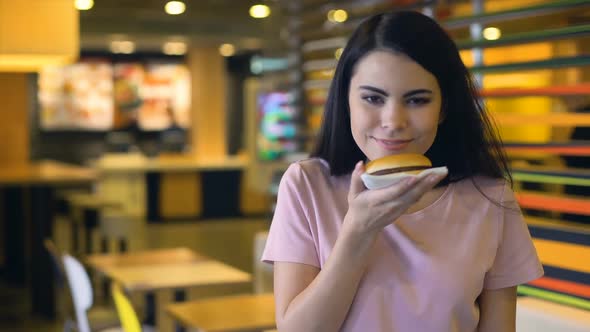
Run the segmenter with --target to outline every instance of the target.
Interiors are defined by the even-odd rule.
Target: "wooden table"
[[[109,275],[111,269],[123,267],[146,266],[164,264],[172,264],[196,262],[208,259],[208,258],[187,248],[180,247],[176,248],[169,248],[145,250],[120,254],[99,254],[91,255],[86,258],[86,263],[93,268],[103,274]]]
[[[49,318],[55,318],[56,308],[54,292],[52,263],[43,247],[43,240],[52,236],[55,207],[55,189],[74,186],[80,186],[89,187],[96,179],[96,173],[92,169],[51,161],[42,161],[19,164],[0,165],[0,191],[3,207],[0,217],[4,219],[5,231],[5,255],[6,275],[8,280],[14,283],[23,285],[29,280],[31,287],[31,305],[33,313],[41,314]]]
[[[258,330],[275,328],[275,312],[274,297],[272,293],[267,294],[249,294],[233,296],[219,297],[169,305],[166,310],[172,317],[183,325],[189,328],[204,332],[230,331],[243,330]]]
[[[179,263],[146,265],[126,266],[114,267],[107,269],[105,274],[110,278],[120,283],[123,287],[129,291],[152,291],[166,289],[168,290],[217,285],[222,284],[239,284],[251,282],[251,274],[242,271],[220,262],[212,260],[204,260],[190,263]]]
[[[226,285],[241,285],[251,283],[251,275],[221,262],[210,259],[203,259],[191,262],[183,262],[145,265],[115,266],[108,267],[102,271],[109,278],[119,283],[129,292],[155,292],[156,298],[156,306],[163,306],[172,301],[171,290],[184,290],[189,288],[210,287]],[[157,330],[161,332],[171,331],[173,327],[170,318],[166,316],[164,310],[155,310]]]
[[[112,269],[124,267],[153,266],[159,265],[191,263],[210,259],[190,249],[181,247],[175,248],[151,249],[132,252],[112,254],[96,254],[87,256],[85,262],[92,268],[98,272],[108,277],[112,277]],[[153,295],[145,295],[149,303],[146,308],[149,317],[155,320],[155,303]],[[103,284],[105,294],[109,294],[109,289],[108,284]]]
[[[87,183],[96,180],[97,173],[92,169],[54,161],[41,161],[22,164],[0,165],[0,184],[5,185],[61,185]]]

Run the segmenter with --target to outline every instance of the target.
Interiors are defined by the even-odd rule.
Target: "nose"
[[[384,108],[381,114],[381,127],[385,129],[396,130],[403,129],[408,126],[408,116],[407,111],[403,105],[399,103],[393,103]]]

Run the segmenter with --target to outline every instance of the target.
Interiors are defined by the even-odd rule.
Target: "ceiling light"
[[[251,17],[256,18],[265,18],[269,16],[271,11],[269,7],[265,5],[258,4],[250,7],[249,13]]]
[[[223,44],[219,46],[219,51],[222,56],[227,57],[234,55],[235,51],[235,49],[234,45],[230,44]]]
[[[185,4],[181,1],[169,1],[165,6],[165,10],[167,14],[172,15],[178,15],[184,13],[186,8]]]
[[[134,52],[135,50],[135,44],[131,41],[112,41],[110,45],[110,49],[112,53],[123,54],[130,54]]]
[[[94,1],[92,0],[75,0],[75,8],[79,10],[88,10],[92,8],[94,4]]]
[[[339,23],[345,22],[348,18],[348,14],[345,10],[341,9],[339,9],[333,10],[335,9],[328,11],[327,17],[330,22]]]
[[[483,30],[483,37],[487,40],[496,40],[500,38],[501,36],[501,30],[495,27],[488,27]]]
[[[162,48],[163,53],[164,53],[168,55],[183,55],[187,52],[187,47],[186,43],[182,42],[165,42]]]

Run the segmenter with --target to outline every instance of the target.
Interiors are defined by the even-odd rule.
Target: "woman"
[[[513,195],[508,167],[495,131],[478,101],[473,82],[452,41],[435,21],[417,12],[397,12],[377,15],[363,22],[353,34],[341,56],[330,88],[321,130],[312,158],[292,164],[282,178],[275,212],[263,258],[267,262],[273,262],[277,327],[282,331],[515,331],[516,285],[538,278],[543,272],[525,223]],[[426,155],[435,166],[447,166],[449,174],[418,178],[377,190],[366,190],[359,176],[364,172],[363,162],[398,153],[417,153]]]

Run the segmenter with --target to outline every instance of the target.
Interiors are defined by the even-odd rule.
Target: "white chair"
[[[58,303],[59,316],[64,322],[64,332],[72,331],[76,325],[74,307],[70,289],[66,286],[67,280],[66,272],[63,262],[63,254],[50,239],[44,239],[44,246],[49,254],[55,271],[57,297]],[[119,325],[119,320],[117,314],[113,308],[105,306],[94,306],[86,313],[92,331],[94,331]]]
[[[273,291],[273,265],[264,263],[260,261],[265,246],[268,232],[256,232],[254,240],[253,271],[253,290],[255,294],[267,293]]]
[[[93,301],[93,292],[89,277],[86,271],[80,262],[76,259],[68,254],[64,254],[62,258],[66,276],[69,285],[76,318],[76,324],[78,332],[93,332],[97,331],[106,332],[124,332],[120,326],[101,327],[99,326],[91,328],[88,316],[88,310],[92,307]]]

